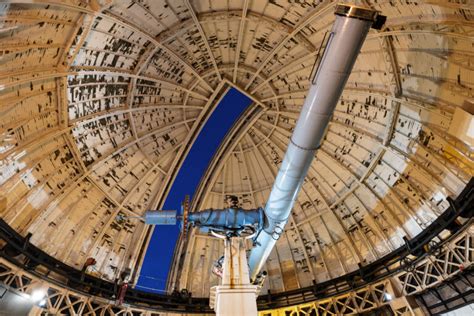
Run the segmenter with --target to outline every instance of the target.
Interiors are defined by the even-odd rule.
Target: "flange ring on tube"
[[[336,15],[359,19],[372,22],[375,22],[379,13],[379,12],[374,10],[362,7],[355,6],[353,5],[339,4],[338,6],[337,4],[335,11],[335,15]]]

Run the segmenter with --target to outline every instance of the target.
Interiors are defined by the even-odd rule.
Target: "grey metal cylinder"
[[[328,124],[368,32],[378,13],[374,10],[347,5],[338,5],[335,12],[336,18],[324,53],[307,95],[288,147],[265,208],[266,222],[264,229],[257,237],[255,246],[250,253],[249,262],[251,279],[254,280],[266,261],[285,226],[304,179],[307,173],[316,151],[320,144]]]
[[[241,231],[247,227],[253,227],[256,231],[263,226],[263,209],[261,208],[249,210],[245,210],[241,208],[227,208],[225,209],[209,209],[189,214],[188,221],[199,228],[202,232],[207,232],[211,230],[223,232]]]
[[[144,215],[145,223],[151,225],[176,225],[177,219],[177,215],[176,211],[172,210],[153,210],[149,211],[146,211]]]

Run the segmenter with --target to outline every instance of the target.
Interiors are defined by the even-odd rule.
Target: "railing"
[[[307,303],[260,312],[259,316],[267,316],[290,315],[295,316],[312,315],[357,314],[370,311],[392,303],[396,299],[416,294],[418,300],[421,300],[425,291],[437,293],[436,287],[440,285],[447,286],[458,279],[465,279],[473,274],[472,270],[474,266],[474,221],[470,220],[466,227],[437,248],[414,261],[411,265],[406,267],[404,271],[384,279],[341,294]],[[430,304],[422,303],[427,310],[438,308],[438,313],[440,306],[446,305],[444,310],[448,310],[448,304],[453,307],[452,301],[459,301],[457,305],[464,305],[474,301],[474,297],[472,288],[463,294],[458,291],[455,299],[448,297],[444,302],[440,295],[438,302]],[[399,311],[414,313],[410,304],[397,304],[391,307],[397,316]]]
[[[472,221],[462,226],[457,223],[459,216],[470,217],[474,208],[474,177],[455,201],[451,199],[449,208],[434,222],[420,234],[392,253],[352,273],[309,287],[287,292],[262,295],[257,300],[259,310],[282,308],[295,305],[304,306],[323,306],[330,301],[340,305],[343,300],[349,298],[345,311],[350,312],[353,299],[358,305],[353,308],[365,310],[358,297],[376,300],[375,304],[364,303],[366,307],[377,308],[386,304],[378,295],[390,290],[386,282],[391,278],[392,287],[396,283],[404,295],[413,295],[444,282],[461,271],[471,267],[474,256],[474,230]],[[0,244],[4,245],[1,251],[0,268],[0,281],[17,291],[28,293],[33,285],[42,284],[47,287],[47,311],[51,313],[80,309],[94,315],[100,315],[104,310],[131,311],[138,315],[151,315],[155,312],[162,311],[173,313],[211,313],[208,298],[196,298],[186,295],[163,295],[128,289],[124,306],[114,306],[119,285],[83,273],[53,258],[28,242],[28,238],[23,237],[0,219]],[[448,241],[434,243],[433,240],[439,240],[439,235],[445,228],[458,233],[451,236]],[[377,287],[382,284],[387,290],[382,291]],[[367,292],[367,288],[377,292]]]
[[[258,298],[258,303],[259,309],[269,309],[307,303],[320,299],[335,296],[362,287],[371,282],[381,280],[393,274],[414,264],[415,260],[405,260],[405,258],[423,256],[428,252],[433,251],[433,239],[438,239],[441,232],[446,229],[457,231],[459,228],[456,223],[458,216],[471,217],[474,210],[474,177],[471,180],[455,201],[450,200],[450,207],[422,232],[410,240],[406,240],[406,244],[393,251],[380,259],[365,266],[361,266],[359,270],[347,274],[312,286],[280,293],[269,293]],[[401,259],[403,262],[402,266],[400,263]]]
[[[258,312],[260,316],[286,315],[308,315],[357,314],[387,306],[399,297],[416,294],[417,299],[428,309],[454,307],[453,302],[458,301],[457,305],[463,305],[473,301],[472,288],[464,293],[458,291],[456,297],[439,298],[439,302],[426,302],[427,293],[437,292],[436,286],[445,287],[454,282],[468,278],[472,278],[472,271],[474,264],[474,221],[471,220],[464,228],[440,246],[433,252],[422,256],[413,263],[414,268],[403,271],[379,281],[367,284],[359,288],[332,296],[293,306],[288,306]],[[128,315],[157,316],[155,309],[131,304],[115,306],[113,301],[81,293],[75,289],[70,289],[52,282],[45,282],[45,279],[18,267],[5,259],[0,257],[0,281],[10,289],[24,293],[30,293],[39,287],[44,288],[45,294],[43,303],[44,309],[36,308],[37,316],[46,311],[51,314],[108,315]],[[404,310],[409,310],[410,306],[403,306]],[[437,272],[433,272],[433,264]],[[189,309],[186,313],[192,313]]]

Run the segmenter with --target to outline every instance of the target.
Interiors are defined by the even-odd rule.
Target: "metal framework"
[[[117,306],[113,300],[106,300],[102,298],[88,295],[63,287],[54,284],[50,282],[46,282],[42,279],[14,265],[0,257],[0,281],[11,290],[28,295],[32,293],[35,289],[42,289],[46,294],[44,298],[45,302],[44,309],[38,306],[33,308],[29,315],[46,315],[50,314],[63,315],[80,315],[91,316],[108,315],[112,316],[125,315],[155,316],[162,315],[179,315],[171,313],[162,314],[162,312],[152,311],[141,308],[137,308],[129,306]]]
[[[339,294],[335,293],[328,298],[318,299],[308,303],[294,305],[299,299],[294,295],[288,294],[283,304],[287,306],[258,312],[260,316],[281,315],[306,315],[310,314],[321,315],[352,315],[380,308],[385,305],[392,304],[393,300],[407,296],[414,296],[428,308],[435,311],[448,308],[446,304],[450,304],[450,308],[473,301],[472,288],[463,294],[459,283],[472,287],[472,270],[474,263],[474,224],[471,220],[464,229],[444,243],[437,247],[432,249],[432,253],[427,254],[404,266],[405,271],[389,276],[382,280]],[[114,301],[95,296],[85,294],[71,288],[65,287],[39,276],[37,272],[30,272],[15,265],[1,257],[0,262],[0,281],[11,289],[15,291],[27,294],[38,288],[43,288],[47,294],[45,308],[36,310],[35,315],[43,315],[44,313],[92,315],[143,315],[149,316],[158,315],[158,311],[151,303],[149,309],[133,304],[115,305]],[[259,308],[282,305],[269,297],[259,299]],[[447,295],[440,287],[453,289],[458,293],[456,297],[449,300],[441,295]],[[438,297],[439,301],[431,299],[431,305],[426,304],[429,295]],[[394,311],[413,310],[408,304]],[[185,312],[199,312],[191,308]],[[452,304],[457,300],[458,304]]]
[[[466,223],[461,231],[439,246],[439,233],[446,229],[454,231],[460,227],[456,224],[460,216],[469,217],[472,210],[474,194],[474,180],[465,189],[458,199],[451,202],[451,207],[419,237],[408,242],[406,246],[392,253],[389,257],[361,269],[356,273],[348,274],[341,280],[336,279],[304,289],[282,293],[262,295],[258,301],[259,310],[271,308],[277,313],[279,308],[291,311],[305,311],[309,308],[321,310],[326,308],[330,311],[341,313],[354,313],[377,308],[390,302],[383,296],[387,293],[394,298],[415,295],[435,286],[447,283],[453,276],[471,268],[474,255],[474,226],[472,221]],[[114,307],[113,297],[117,294],[117,285],[90,276],[65,265],[52,258],[31,244],[28,239],[21,237],[3,222],[1,233],[4,246],[2,251],[3,283],[21,292],[29,293],[40,284],[49,286],[53,289],[48,292],[48,308],[53,312],[59,312],[63,310],[83,310],[91,313],[96,306],[98,311],[106,310],[125,311],[129,310],[149,312],[138,306],[147,305],[150,310],[172,310],[198,313],[208,311],[208,300],[177,295],[167,296],[158,296],[131,289],[125,300],[131,305]],[[406,303],[404,308],[411,308]]]
[[[280,308],[273,310],[259,312],[259,316],[272,316],[289,315],[293,316],[312,315],[356,315],[365,312],[377,309],[388,304],[387,295],[393,295],[393,288],[390,280],[385,280],[380,282],[374,283],[366,287],[337,296],[309,303]]]
[[[472,304],[474,300],[474,292],[473,288],[474,284],[474,272],[472,268],[471,269],[467,269],[457,274],[452,278],[445,281],[437,286],[428,289],[415,296],[419,306],[421,306],[426,314],[431,315],[445,313],[451,310],[459,308],[464,305]]]
[[[462,271],[471,267],[473,259],[474,247],[474,226],[467,227],[467,232],[454,238],[446,245],[439,249],[434,248],[431,253],[423,260],[419,262],[413,263],[406,262],[404,267],[405,271],[395,275],[394,277],[401,286],[401,293],[406,296],[421,292],[429,288],[444,282]]]

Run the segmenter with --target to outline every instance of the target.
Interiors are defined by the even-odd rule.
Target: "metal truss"
[[[453,230],[454,220],[472,207],[472,185],[469,185],[457,199],[450,202],[451,207],[421,234],[408,242],[405,248],[394,251],[388,263],[377,263],[382,268],[372,265],[363,267],[349,277],[331,280],[331,284],[321,283],[309,288],[259,296],[258,305],[265,315],[271,315],[281,310],[293,313],[312,313],[329,315],[336,314],[354,314],[388,305],[390,298],[394,299],[390,304],[393,309],[395,300],[399,302],[394,310],[407,309],[412,310],[406,296],[412,296],[434,286],[440,285],[463,270],[471,268],[474,257],[474,221],[467,222],[463,227],[456,225],[458,232],[441,244],[435,243],[441,231],[448,228]],[[0,267],[0,281],[13,291],[28,294],[39,288],[43,288],[46,294],[44,308],[37,307],[36,315],[53,314],[86,315],[153,315],[159,311],[172,311],[176,313],[209,313],[208,299],[153,294],[129,289],[125,298],[126,305],[116,306],[117,288],[116,284],[98,279],[66,265],[60,263],[32,245],[1,220],[2,226],[0,243],[4,245],[1,250]]]
[[[382,280],[344,293],[302,304],[263,311],[258,312],[260,316],[299,315],[353,315],[390,305],[397,315],[407,311],[413,314],[414,310],[409,301],[410,297],[430,289],[432,293],[438,293],[438,300],[443,302],[442,294],[432,289],[442,284],[445,288],[449,282],[455,278],[465,278],[461,272],[466,271],[471,271],[474,263],[474,224],[471,220],[463,230],[438,247],[433,247],[433,251],[413,261],[403,261],[402,265],[405,270]],[[13,291],[25,294],[30,294],[37,289],[41,289],[46,293],[44,308],[35,307],[31,315],[67,314],[72,315],[142,315],[146,316],[163,315],[178,315],[176,314],[159,314],[152,306],[146,307],[129,304],[117,306],[113,300],[82,293],[75,289],[59,285],[48,279],[39,276],[18,267],[4,258],[0,258],[0,281]],[[440,304],[432,299],[430,304],[436,307]],[[292,299],[288,296],[286,304],[292,305]],[[423,294],[418,300],[422,300],[427,294]]]
[[[112,301],[97,297],[87,295],[53,284],[17,267],[3,258],[0,258],[0,280],[11,289],[21,293],[28,294],[37,289],[42,289],[47,293],[45,297],[46,304],[44,308],[36,307],[30,315],[46,315],[53,314],[82,315],[138,315],[142,316],[177,315],[168,313],[164,314],[142,308],[126,305],[118,306]],[[314,312],[318,315],[328,315],[355,314],[379,308],[388,303],[387,294],[394,291],[389,279],[369,285],[364,288],[335,297],[297,306],[260,312],[260,316],[281,315],[306,315]]]
[[[39,277],[22,269],[17,267],[3,258],[0,258],[0,281],[10,290],[18,292],[26,297],[34,291],[40,289],[46,293],[44,307],[34,306],[29,315],[33,316],[40,315],[58,315],[109,316],[121,315],[126,316],[167,316],[180,315],[173,313],[164,313],[130,306],[125,304],[121,306],[117,306],[114,301],[104,299],[99,297],[87,295],[46,281]]]
[[[468,268],[474,263],[474,224],[471,223],[466,231],[454,237],[450,242],[435,250],[421,261],[414,263],[406,263],[404,271],[394,276],[397,282],[401,287],[401,293],[404,295],[412,295],[423,291],[439,284]]]
[[[417,294],[430,289],[431,293],[438,293],[438,301],[431,305],[438,308],[442,304],[443,299],[435,288],[442,284],[446,287],[454,276],[465,280],[466,276],[461,276],[463,271],[471,270],[474,264],[474,223],[470,222],[465,230],[454,236],[447,242],[440,247],[433,247],[433,252],[413,261],[405,260],[403,264],[406,270],[383,280],[343,294],[319,300],[309,303],[286,307],[260,312],[258,316],[272,316],[289,315],[293,316],[308,315],[352,315],[377,309],[385,305],[390,305],[395,315],[414,315],[416,309],[410,296]],[[466,304],[467,298],[457,297],[461,304]],[[465,294],[472,294],[472,289]],[[463,296],[458,289],[458,296]]]
[[[462,228],[454,223],[456,218],[472,207],[471,184],[457,199],[450,202],[451,207],[421,234],[408,242],[405,247],[393,252],[394,256],[387,262],[378,263],[381,267],[367,266],[341,280],[336,278],[329,283],[316,284],[309,288],[260,296],[258,300],[259,309],[264,310],[262,315],[272,315],[281,311],[288,311],[294,315],[312,313],[329,315],[338,314],[353,314],[379,308],[388,304],[391,298],[390,306],[396,311],[407,310],[414,312],[407,298],[444,283],[462,271],[470,269],[474,260],[474,221],[468,221]],[[0,262],[0,281],[12,290],[22,293],[31,293],[39,287],[44,289],[47,294],[44,310],[38,307],[38,314],[103,315],[151,315],[159,311],[170,311],[185,313],[209,313],[207,298],[184,298],[171,295],[157,295],[130,289],[125,298],[127,305],[115,306],[117,285],[90,276],[56,261],[32,245],[3,222],[2,235],[2,248]],[[458,232],[442,243],[436,243],[442,230],[449,229],[453,231],[457,226]]]
[[[456,309],[462,306],[474,303],[474,269],[469,270],[457,275],[453,278],[442,284],[440,286],[431,288],[416,296],[416,299],[419,305],[427,315],[446,313],[451,310]]]
[[[393,294],[393,288],[389,278],[388,279],[375,283],[361,289],[353,291],[337,296],[320,300],[310,303],[294,306],[259,312],[259,316],[278,316],[289,315],[293,316],[312,315],[343,315],[358,314],[379,308],[389,303],[388,298]]]

